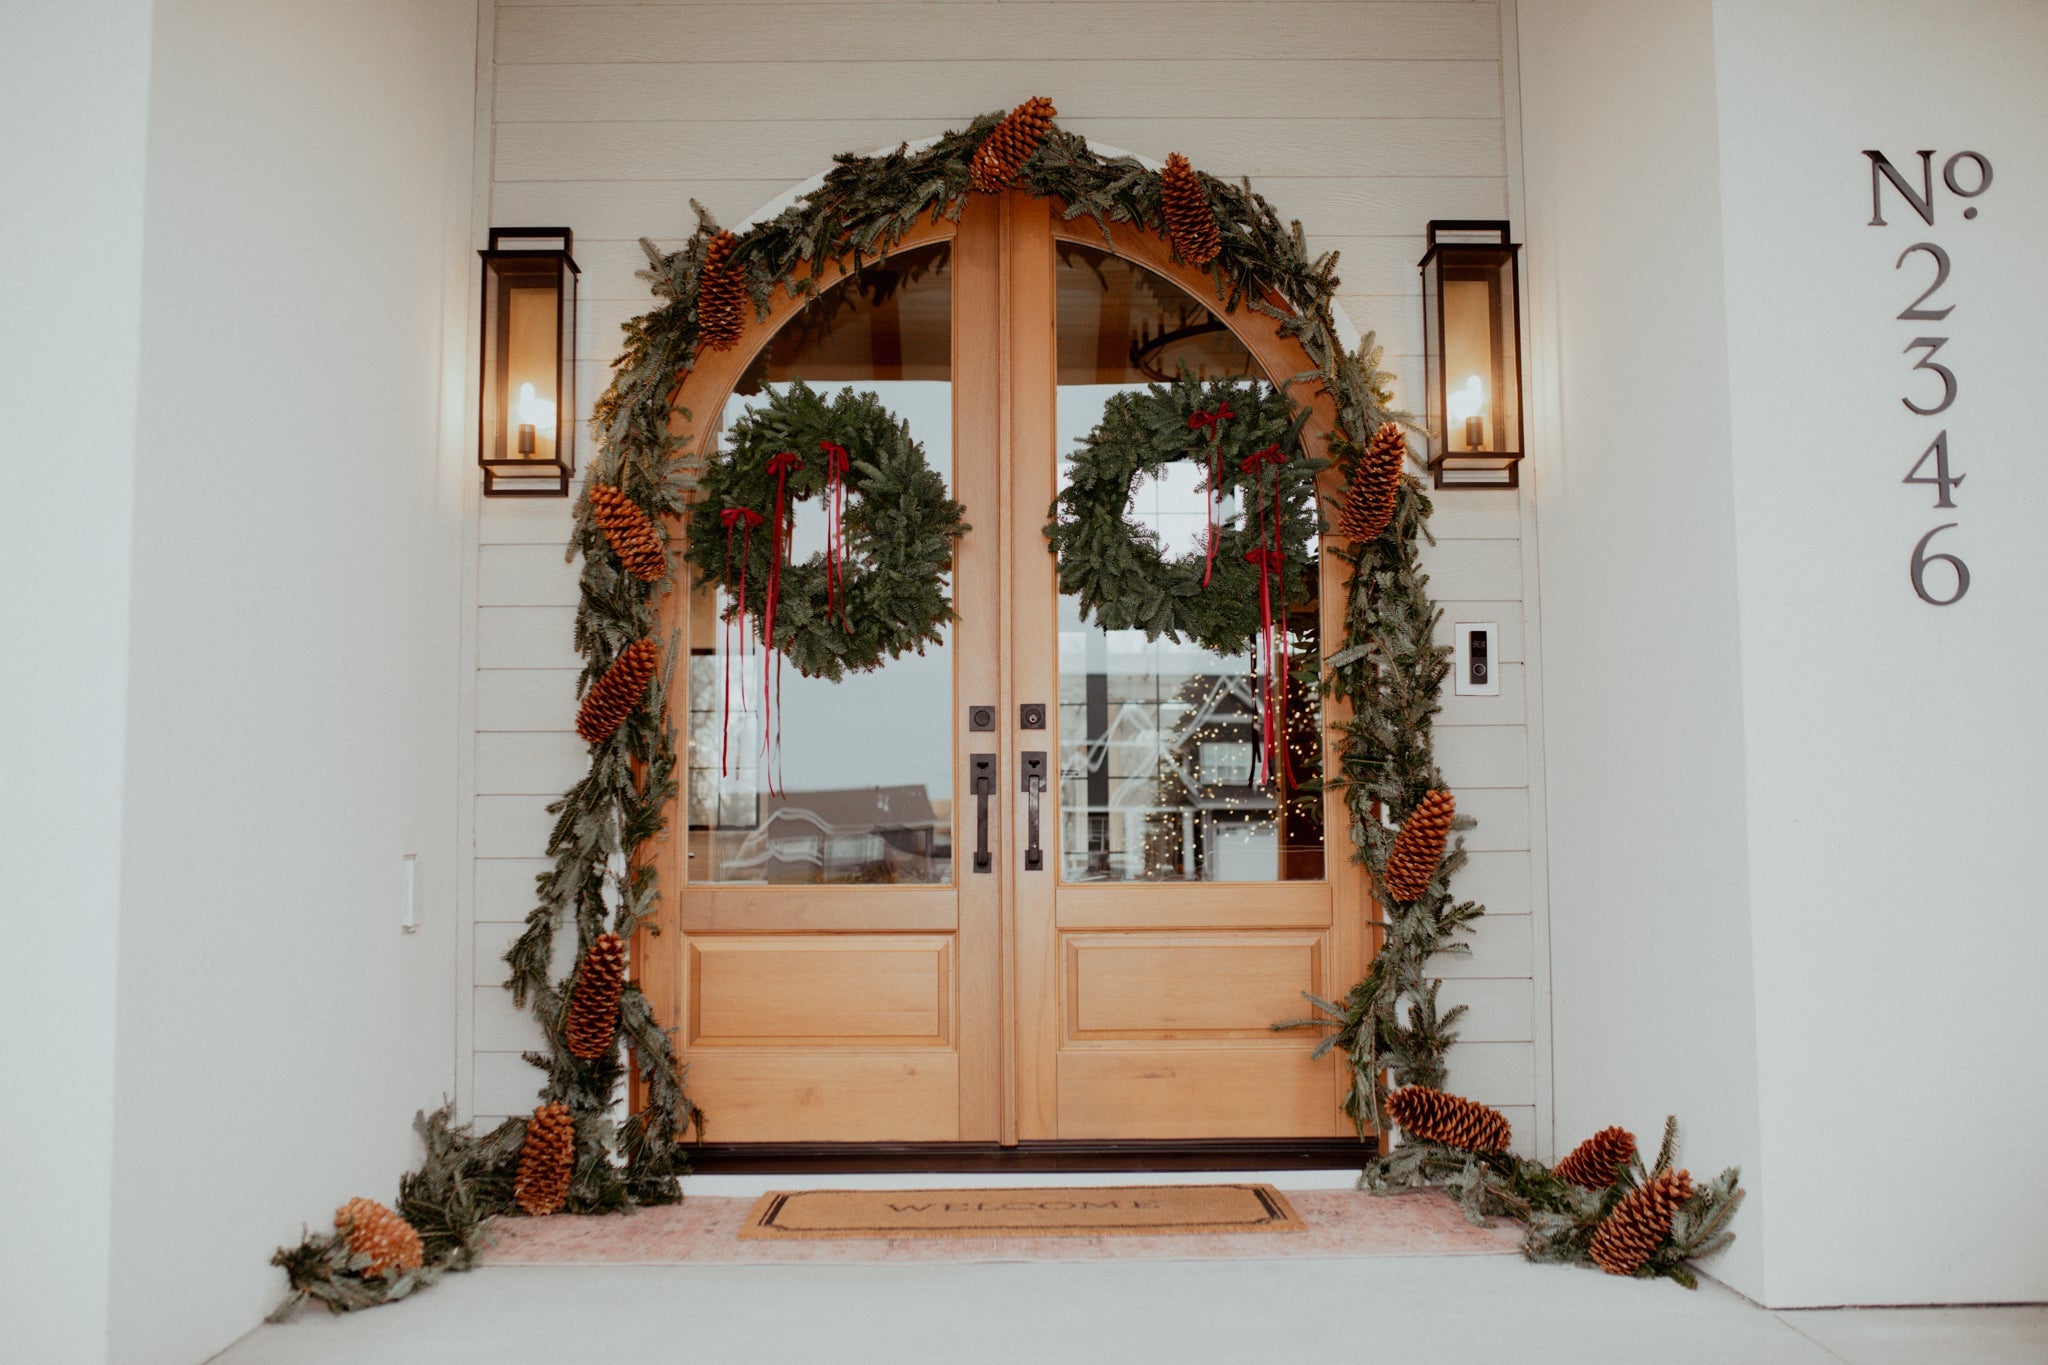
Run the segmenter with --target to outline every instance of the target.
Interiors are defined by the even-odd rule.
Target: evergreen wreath
[[[1102,420],[1074,454],[1069,483],[1052,504],[1045,534],[1057,562],[1060,591],[1075,595],[1083,614],[1106,630],[1141,629],[1151,639],[1190,640],[1220,655],[1245,654],[1261,632],[1261,567],[1247,558],[1270,546],[1272,509],[1278,508],[1283,563],[1293,583],[1310,566],[1313,541],[1319,530],[1314,478],[1329,462],[1306,457],[1300,436],[1308,415],[1272,387],[1252,381],[1202,381],[1184,369],[1171,385],[1152,384],[1144,393],[1119,393],[1108,399]],[[1241,511],[1237,524],[1220,527],[1208,544],[1171,558],[1156,533],[1127,514],[1134,482],[1184,460],[1201,465],[1210,502],[1234,496]]]
[[[686,556],[701,580],[727,591],[727,619],[752,617],[755,633],[806,676],[837,680],[940,640],[943,626],[955,618],[945,582],[957,539],[968,530],[964,506],[953,500],[905,423],[881,405],[875,394],[843,389],[829,401],[798,380],[733,423],[702,481],[700,497],[689,511]],[[791,504],[816,497],[832,504],[838,484],[843,511],[835,513],[842,543],[799,563],[776,564],[776,536],[768,532]],[[779,476],[774,471],[784,451],[797,457]],[[779,588],[771,619],[770,586],[779,576]]]

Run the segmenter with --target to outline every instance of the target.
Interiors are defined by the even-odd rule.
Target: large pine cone
[[[514,1187],[514,1199],[529,1216],[546,1216],[559,1210],[564,1202],[575,1169],[575,1137],[573,1121],[567,1108],[558,1102],[538,1107],[527,1125]]]
[[[621,563],[630,574],[641,581],[654,582],[667,572],[667,553],[657,529],[644,511],[618,488],[604,484],[591,484],[588,494],[593,515]]]
[[[1434,790],[1425,795],[1410,813],[1396,836],[1386,864],[1383,886],[1396,901],[1413,902],[1424,894],[1442,861],[1455,813],[1455,799],[1448,791]]]
[[[1580,1144],[1554,1167],[1552,1173],[1560,1179],[1591,1190],[1606,1190],[1617,1180],[1637,1150],[1636,1140],[1630,1132],[1616,1125],[1600,1130]]]
[[[627,647],[605,671],[585,695],[579,708],[576,724],[578,734],[589,743],[600,743],[608,739],[639,707],[660,665],[662,649],[652,638],[644,638]]]
[[[381,1203],[364,1198],[353,1198],[335,1212],[335,1226],[352,1256],[368,1256],[368,1263],[361,1272],[364,1277],[375,1278],[422,1268],[425,1251],[418,1233],[406,1220]]]
[[[1667,1169],[1621,1200],[1596,1231],[1589,1250],[1592,1260],[1609,1274],[1634,1275],[1670,1234],[1674,1215],[1692,1194],[1692,1181],[1688,1171]]]
[[[1505,1151],[1512,1140],[1511,1124],[1501,1112],[1473,1101],[1423,1086],[1408,1086],[1388,1094],[1386,1108],[1408,1137],[1474,1152],[1489,1153]]]
[[[1018,106],[1002,119],[977,148],[970,161],[970,179],[974,190],[991,193],[1002,191],[1015,180],[1023,165],[1041,144],[1057,112],[1051,100],[1041,96],[1034,96]]]
[[[738,241],[731,232],[720,232],[707,246],[698,281],[697,300],[700,347],[712,350],[727,350],[736,344],[742,332],[747,289],[741,271],[727,262]]]
[[[568,1048],[571,1054],[586,1061],[603,1056],[611,1049],[616,1032],[626,959],[626,946],[618,936],[608,933],[599,936],[587,951],[575,981],[565,1027]]]
[[[1161,203],[1169,237],[1177,254],[1189,265],[1206,266],[1220,252],[1220,236],[1216,219],[1206,191],[1187,159],[1177,152],[1169,154],[1160,175]]]
[[[1373,435],[1355,467],[1339,517],[1338,531],[1353,541],[1367,541],[1377,538],[1393,519],[1400,481],[1408,456],[1405,435],[1396,423],[1383,423]]]

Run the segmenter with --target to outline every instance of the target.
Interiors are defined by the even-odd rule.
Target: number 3
[[[1947,367],[1935,362],[1933,358],[1949,338],[1943,337],[1922,337],[1911,340],[1903,350],[1907,352],[1924,347],[1927,354],[1917,361],[1913,368],[1928,370],[1939,375],[1945,391],[1940,402],[1934,407],[1921,407],[1908,398],[1902,397],[1901,401],[1909,410],[1919,415],[1934,415],[1945,411],[1955,400],[1957,389],[1956,377]]]

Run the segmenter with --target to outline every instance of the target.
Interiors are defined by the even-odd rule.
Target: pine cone
[[[1018,106],[1002,119],[977,148],[970,161],[970,179],[974,190],[991,193],[1002,191],[1015,180],[1023,165],[1041,144],[1057,112],[1051,100],[1041,96],[1034,96]]]
[[[1404,821],[1387,859],[1383,882],[1387,891],[1397,902],[1413,902],[1423,895],[1441,863],[1455,813],[1455,799],[1448,791],[1434,790],[1425,795]]]
[[[567,1108],[558,1102],[538,1107],[527,1125],[514,1187],[514,1199],[529,1216],[546,1216],[560,1210],[575,1170],[575,1135],[573,1121]]]
[[[1220,252],[1220,237],[1217,222],[1206,191],[1185,157],[1178,153],[1170,153],[1160,174],[1161,203],[1169,237],[1177,254],[1188,264],[1199,267],[1209,264]]]
[[[1554,1167],[1552,1173],[1560,1179],[1591,1190],[1607,1190],[1618,1178],[1638,1149],[1634,1136],[1623,1128],[1611,1126],[1600,1130],[1580,1144]]]
[[[335,1226],[352,1256],[368,1256],[368,1263],[361,1272],[364,1277],[375,1278],[422,1268],[425,1251],[418,1233],[406,1220],[384,1205],[366,1198],[353,1198],[335,1212]]]
[[[1388,1094],[1386,1107],[1389,1114],[1409,1137],[1470,1151],[1488,1153],[1505,1151],[1513,1135],[1509,1121],[1499,1111],[1470,1100],[1426,1087],[1408,1086]]]
[[[652,638],[644,638],[627,647],[604,672],[584,696],[577,715],[576,728],[581,737],[592,744],[604,742],[638,709],[660,665],[662,649]]]
[[[1370,541],[1385,531],[1394,514],[1399,484],[1407,459],[1405,435],[1397,424],[1389,422],[1378,427],[1355,467],[1338,521],[1339,532],[1353,541]]]
[[[564,1029],[570,1054],[584,1060],[596,1059],[611,1050],[616,1032],[626,957],[626,946],[618,936],[608,933],[599,936],[587,951],[576,979]]]
[[[745,281],[740,271],[726,262],[738,241],[731,232],[721,232],[708,244],[698,278],[697,301],[700,347],[712,350],[727,350],[736,344],[742,332],[747,291]]]
[[[604,484],[591,484],[588,494],[593,514],[617,557],[628,572],[642,582],[658,581],[668,570],[666,549],[652,521],[641,508],[616,487]]]
[[[1674,1215],[1692,1194],[1692,1181],[1688,1171],[1667,1169],[1621,1200],[1596,1231],[1589,1249],[1592,1260],[1611,1275],[1634,1275],[1670,1234]]]

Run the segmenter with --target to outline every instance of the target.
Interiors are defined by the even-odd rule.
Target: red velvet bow
[[[850,473],[850,456],[845,447],[829,440],[821,440],[818,445],[825,457],[826,481],[824,497],[827,514],[826,541],[827,618],[844,607],[841,601],[844,553],[843,519],[847,479]]]
[[[776,771],[780,739],[773,727],[774,704],[779,695],[781,653],[775,648],[775,630],[780,588],[780,577],[791,522],[787,489],[788,476],[806,467],[797,453],[785,450],[770,457],[765,470],[776,477],[775,501],[771,514],[771,555],[763,616],[764,661],[762,750],[765,784],[772,795],[779,795]]]
[[[1258,568],[1262,632],[1258,663],[1261,679],[1261,749],[1268,778],[1285,771],[1292,786],[1291,762],[1285,753],[1284,734],[1285,689],[1287,681],[1288,661],[1284,626],[1276,629],[1272,584],[1276,578],[1280,581],[1282,598],[1281,609],[1285,611],[1285,565],[1283,553],[1277,549],[1256,548],[1245,553],[1245,560]]]
[[[1211,437],[1210,476],[1206,495],[1208,528],[1204,576],[1200,586],[1207,587],[1210,581],[1219,542],[1218,500],[1220,491],[1220,424],[1236,416],[1226,398],[1213,411],[1197,410],[1188,418],[1187,426],[1190,431],[1208,431]]]
[[[1262,464],[1282,465],[1287,457],[1277,444],[1272,444],[1240,461],[1240,471],[1255,477]]]
[[[1292,786],[1291,758],[1285,745],[1285,704],[1289,670],[1286,626],[1284,619],[1286,586],[1281,492],[1278,471],[1288,457],[1276,442],[1242,459],[1240,469],[1254,481],[1255,521],[1260,541],[1267,540],[1265,521],[1270,508],[1271,528],[1269,547],[1251,550],[1244,557],[1259,568],[1262,627],[1259,668],[1262,675],[1262,745],[1268,777],[1284,774]],[[1270,463],[1276,470],[1271,497],[1258,498],[1260,469]],[[1280,579],[1282,620],[1276,621],[1272,598],[1271,579]]]
[[[737,596],[737,633],[738,649],[744,651],[748,637],[746,625],[747,607],[746,574],[750,553],[751,531],[764,520],[759,513],[747,508],[735,506],[722,509],[719,519],[726,532],[726,576],[730,581],[733,564],[733,537],[736,527],[742,533]],[[729,773],[729,739],[732,698],[732,662],[735,651],[735,618],[729,614],[725,623],[724,693],[721,741],[721,775]],[[745,685],[742,673],[742,694]]]

